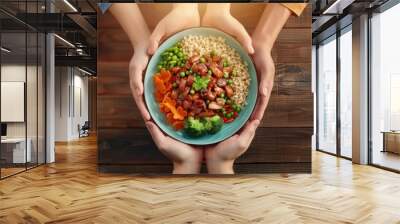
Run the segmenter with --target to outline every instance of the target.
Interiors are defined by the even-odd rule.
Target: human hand
[[[206,147],[205,151],[205,155],[207,163],[207,169],[210,174],[233,174],[234,172],[233,167],[234,161],[246,151],[250,145],[255,135],[255,132],[260,122],[260,121],[256,119],[247,122],[246,124],[240,132],[225,140],[215,145]]]
[[[257,101],[256,106],[250,119],[252,120],[256,119],[261,121],[268,104],[271,94],[273,88],[275,73],[275,67],[274,62],[271,55],[271,51],[269,47],[263,45],[262,40],[260,42],[256,40],[253,41],[255,49],[255,52],[253,56],[253,60],[257,71],[259,82],[259,93]]]
[[[179,31],[190,28],[200,26],[200,17],[196,3],[175,3],[172,10],[158,23],[150,37],[150,45],[148,51],[149,55],[153,55],[157,49],[161,41],[167,37]]]
[[[163,134],[161,130],[152,122],[148,121],[146,125],[155,143],[161,152],[167,157],[173,161],[174,169],[172,174],[196,174],[200,172],[201,165],[203,157],[203,149],[185,144]]]
[[[223,3],[219,4],[211,3],[207,5],[207,9],[203,17],[201,22],[202,26],[213,27],[223,31],[235,37],[244,47],[249,54],[253,54],[254,50],[252,45],[252,41],[250,36],[247,32],[243,25],[235,18],[230,14],[230,3]]]
[[[143,72],[147,65],[149,58],[146,52],[146,48],[143,44],[142,47],[135,47],[134,54],[130,61],[129,66],[129,82],[131,90],[132,95],[139,111],[144,120],[146,121],[150,120],[150,115],[145,105],[143,97]]]

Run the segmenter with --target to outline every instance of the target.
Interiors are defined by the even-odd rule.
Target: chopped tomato
[[[182,121],[174,121],[172,124],[172,126],[175,128],[173,129],[179,130],[184,128],[184,122]]]

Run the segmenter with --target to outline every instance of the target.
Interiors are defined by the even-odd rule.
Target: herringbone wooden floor
[[[0,182],[0,223],[172,223],[323,223],[400,223],[400,175],[367,166],[353,165],[348,161],[317,152],[313,152],[313,171],[311,175],[304,174],[282,175],[260,175],[232,177],[137,177],[117,174],[109,175],[101,174],[96,171],[96,143],[94,138],[87,138],[81,141],[57,145],[57,163],[40,167],[7,179]]]

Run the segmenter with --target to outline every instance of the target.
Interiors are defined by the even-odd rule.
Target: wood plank
[[[271,162],[275,163],[284,162],[311,162],[311,144],[309,139],[312,133],[312,128],[258,128],[252,144],[246,153],[236,161],[239,163],[266,163]],[[98,161],[102,164],[170,164],[169,160],[164,157],[158,150],[154,144],[146,128],[130,128],[128,129],[100,129],[98,132],[99,152]]]
[[[302,43],[282,43],[278,40],[274,47],[275,48],[277,49],[277,63],[311,63],[311,51],[312,47],[310,41],[310,44]]]
[[[121,96],[113,97],[115,96],[98,96],[98,128],[125,128],[144,127],[144,123],[142,118],[140,114],[132,97],[130,96]]]
[[[264,114],[264,117],[260,125],[260,126],[265,127],[313,127],[313,96],[309,95],[291,96],[279,95],[277,96],[272,96],[268,105],[267,109]]]
[[[280,173],[311,173],[311,163],[253,163],[255,164],[249,163],[251,164],[238,164],[234,165],[234,169],[237,174],[253,174]],[[156,175],[157,178],[160,178],[160,175],[165,175],[169,176],[172,171],[172,165],[170,164],[165,165],[157,164],[152,164],[148,165],[144,164],[132,165],[109,165],[99,164],[98,168],[99,172],[105,173],[120,174],[130,174],[151,176],[152,175]],[[207,173],[206,165],[203,165],[201,169],[201,173]],[[185,177],[190,177],[197,176],[199,175],[179,175]],[[208,177],[211,175],[205,174],[203,175]],[[212,176],[218,176],[217,174]]]
[[[290,63],[284,63],[278,62],[275,64],[276,70],[275,81],[282,82],[309,82],[311,83],[312,76],[311,75],[311,64],[309,63],[295,63],[297,62]]]
[[[276,91],[277,95],[284,95],[293,96],[291,95],[303,96],[312,95],[311,83],[309,82],[293,82],[287,81],[289,82],[276,82],[274,87],[276,87]]]
[[[146,128],[106,129],[103,128],[98,131],[98,163],[103,164],[170,164],[169,160],[159,152]]]
[[[311,28],[285,28],[283,29],[282,29],[278,36],[277,40],[281,43],[304,43],[311,44],[312,35]]]
[[[256,135],[249,149],[242,156],[237,159],[237,163],[275,163],[298,162],[311,162],[311,144],[310,140],[312,132],[312,128],[257,128]]]

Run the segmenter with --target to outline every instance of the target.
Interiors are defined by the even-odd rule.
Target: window
[[[0,78],[1,88],[0,95],[1,99],[0,111],[2,115],[0,120],[2,128],[2,137],[0,147],[0,178],[4,178],[37,166],[41,164],[45,163],[45,60],[46,56],[45,47],[46,41],[45,34],[27,25],[6,13],[0,12],[1,21],[0,26]],[[26,13],[37,13],[41,12],[44,1],[35,1],[31,2],[23,1],[1,1],[0,6],[15,10],[16,13],[22,16]]]
[[[340,37],[340,154],[345,157],[352,158],[352,37],[351,26],[344,29]]]
[[[372,145],[371,158],[373,164],[397,170],[400,170],[400,102],[399,98],[400,94],[400,64],[398,55],[400,51],[400,30],[396,28],[400,19],[400,6],[399,4],[381,13],[373,15],[371,19],[371,67],[371,93],[370,104],[371,136]]]
[[[336,153],[336,83],[336,78],[337,74],[336,69],[336,36],[333,36],[324,43],[320,44],[318,48],[318,87],[317,85],[318,91],[318,142],[317,148],[320,150],[332,153]]]

